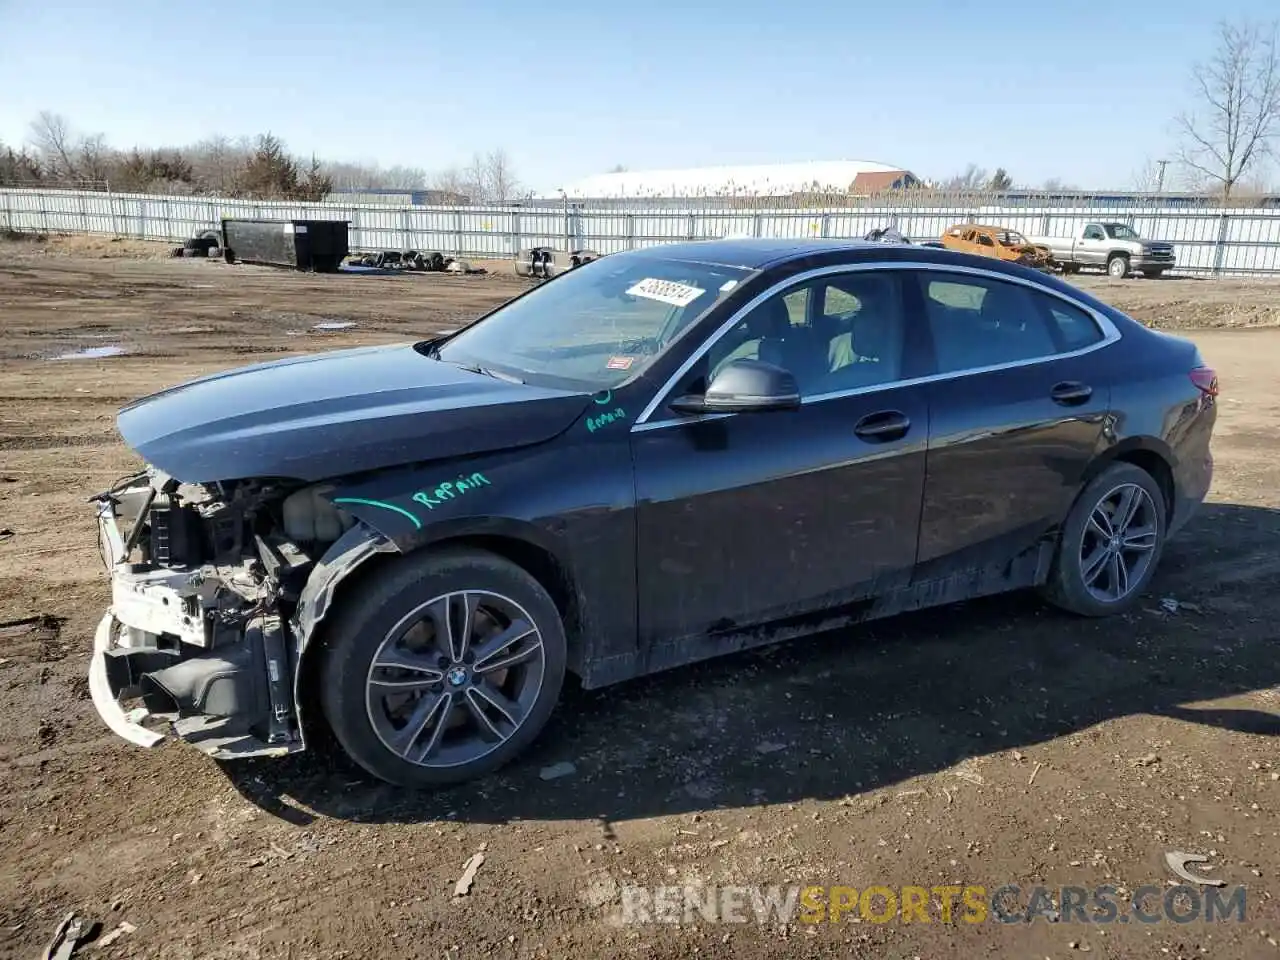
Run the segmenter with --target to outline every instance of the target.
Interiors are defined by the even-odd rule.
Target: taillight
[[[1216,397],[1219,393],[1219,383],[1216,371],[1209,367],[1201,366],[1190,371],[1190,377],[1193,383],[1201,392],[1210,397]]]

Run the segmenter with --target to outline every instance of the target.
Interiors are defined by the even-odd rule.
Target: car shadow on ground
[[[595,692],[567,685],[563,701],[536,745],[509,767],[478,782],[432,792],[406,790],[376,782],[330,750],[312,751],[281,761],[250,761],[223,765],[240,793],[266,811],[298,824],[318,814],[357,822],[415,822],[450,818],[470,822],[585,819],[612,822],[720,808],[842,798],[939,771],[992,752],[1035,746],[1116,718],[1144,713],[1244,733],[1280,736],[1280,715],[1244,708],[1196,708],[1193,704],[1280,686],[1280,646],[1274,626],[1256,604],[1257,590],[1280,577],[1280,510],[1211,503],[1168,547],[1154,586],[1132,614],[1102,621],[1063,615],[1029,594],[1006,595],[930,610],[723,658]],[[572,762],[575,773],[544,782],[539,771],[559,761]]]

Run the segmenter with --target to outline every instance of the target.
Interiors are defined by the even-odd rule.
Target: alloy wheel
[[[414,609],[387,633],[373,656],[366,679],[366,706],[372,727],[384,746],[402,760],[426,767],[447,768],[475,762],[497,749],[519,730],[538,699],[545,673],[545,653],[542,636],[528,613],[513,600],[495,592],[477,590],[443,594]]]
[[[1087,591],[1097,600],[1106,603],[1116,603],[1124,599],[1144,580],[1152,561],[1159,538],[1158,515],[1155,503],[1147,490],[1137,483],[1124,483],[1119,485],[1098,500],[1086,524],[1079,552],[1081,578]]]

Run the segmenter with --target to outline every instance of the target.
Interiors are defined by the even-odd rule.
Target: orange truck
[[[943,246],[952,250],[1021,263],[1037,268],[1048,269],[1052,260],[1048,247],[1032,243],[1020,232],[1002,226],[965,223],[951,226],[941,237]]]

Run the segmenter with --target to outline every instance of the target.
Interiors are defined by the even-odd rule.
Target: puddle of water
[[[89,347],[55,356],[50,359],[57,360],[94,359],[105,358],[124,355],[128,352],[124,347],[117,345],[107,345],[99,347]]]
[[[327,321],[315,324],[312,328],[313,330],[330,331],[346,330],[356,326],[356,322]]]

